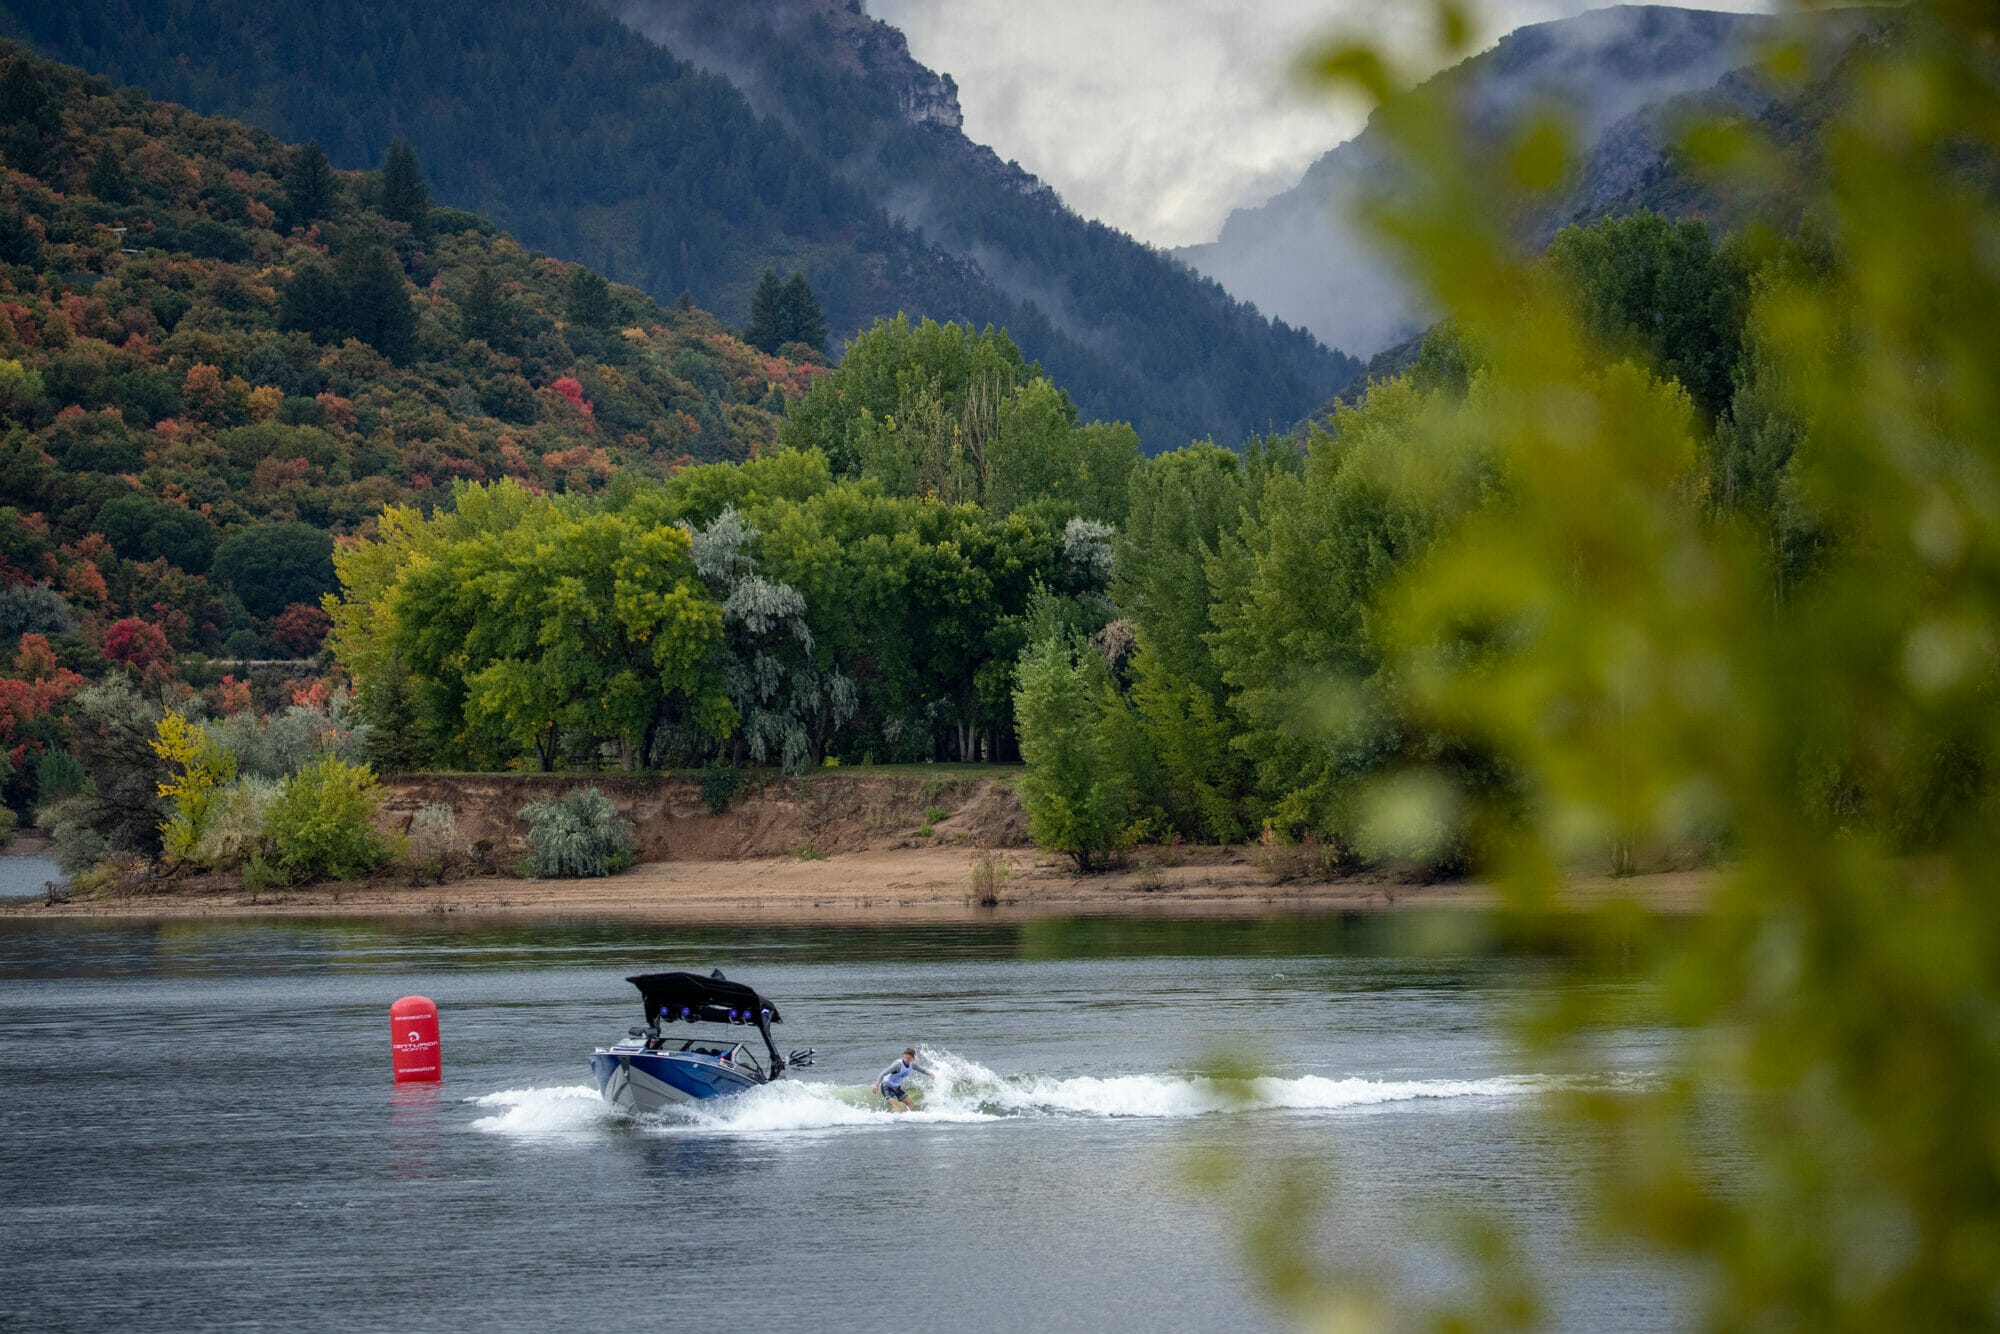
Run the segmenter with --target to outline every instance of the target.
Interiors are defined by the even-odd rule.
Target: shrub
[[[530,824],[529,836],[533,850],[529,864],[530,873],[538,877],[573,878],[604,876],[629,867],[634,859],[633,828],[597,788],[574,790],[557,799],[533,802],[519,810],[519,817]]]
[[[464,860],[467,853],[466,841],[459,827],[453,807],[447,803],[427,803],[418,809],[412,817],[408,835],[408,858],[411,868],[421,875],[428,875],[442,882],[450,871]]]
[[[95,806],[86,796],[76,795],[44,807],[38,812],[38,821],[49,834],[52,842],[51,855],[61,870],[71,876],[83,872],[103,859],[107,852],[107,841],[92,822]]]
[[[743,769],[723,764],[713,764],[704,769],[701,780],[701,789],[711,813],[719,815],[724,813],[747,784],[749,776]]]
[[[366,726],[355,722],[350,695],[344,690],[335,690],[320,703],[296,703],[263,719],[248,709],[207,725],[209,731],[236,754],[241,773],[277,780],[293,774],[323,752],[351,762],[360,762],[368,738]]]
[[[269,810],[266,828],[281,867],[295,879],[353,879],[378,867],[386,859],[386,848],[374,825],[380,799],[372,770],[327,753],[311,761],[283,781]]]
[[[270,851],[266,830],[271,810],[279,794],[279,784],[268,779],[247,775],[218,794],[202,834],[190,854],[191,860],[210,870],[227,870],[242,866]]]
[[[973,901],[980,906],[997,906],[1002,902],[1000,883],[1011,876],[1011,867],[999,853],[990,848],[982,848],[974,857],[971,866],[971,885]]]
[[[263,892],[282,884],[283,876],[261,855],[254,855],[245,864],[242,872],[244,887],[254,900]]]

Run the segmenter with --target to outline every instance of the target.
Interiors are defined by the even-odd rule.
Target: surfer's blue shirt
[[[904,1081],[914,1070],[913,1063],[899,1059],[886,1070],[878,1081],[884,1089],[900,1090]]]

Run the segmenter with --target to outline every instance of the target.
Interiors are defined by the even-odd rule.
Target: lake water
[[[624,923],[0,922],[0,1325],[73,1328],[235,1326],[430,1329],[550,1327],[818,1329],[871,1326],[985,1330],[1252,1330],[1286,1327],[1242,1261],[1240,1224],[1191,1183],[1198,1151],[1223,1149],[1245,1174],[1304,1172],[1329,1183],[1332,1233],[1402,1265],[1406,1285],[1434,1283],[1437,1209],[1472,1205],[1506,1221],[1550,1283],[1558,1327],[1661,1330],[1689,1323],[1683,1293],[1668,1277],[1602,1255],[1572,1202],[1583,1146],[1533,1112],[1547,1072],[1525,1067],[1502,1031],[1508,1015],[1548,979],[1536,964],[1462,947],[1416,952],[1381,918],[1261,923],[1097,922],[728,932]],[[783,1004],[780,1047],[817,1046],[816,1066],[707,1114],[639,1120],[604,1108],[588,1085],[587,1052],[639,1020],[635,971],[717,965]],[[404,993],[429,994],[442,1011],[445,1083],[391,1088],[386,1007]],[[923,1112],[894,1118],[861,1095],[908,1041],[941,1076]],[[1599,1075],[1642,1079],[1660,1060],[1660,1037],[1642,1030],[1608,1044]],[[1248,1085],[1209,1079],[1219,1057],[1255,1068]]]
[[[44,895],[46,884],[51,881],[62,883],[67,879],[53,859],[39,854],[10,853],[0,853],[0,900],[39,899]]]

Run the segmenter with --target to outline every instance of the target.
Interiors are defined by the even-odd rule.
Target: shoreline
[[[935,923],[1115,916],[1239,918],[1307,914],[1387,913],[1429,909],[1489,911],[1499,904],[1492,887],[1473,880],[1424,884],[1363,878],[1275,883],[1239,848],[1176,848],[1173,865],[1147,864],[1081,877],[1027,848],[996,852],[1008,869],[992,905],[977,902],[970,878],[974,852],[956,847],[647,863],[599,880],[548,880],[484,877],[417,886],[385,880],[248,894],[240,885],[188,881],[153,892],[45,905],[37,899],[0,904],[0,921],[308,917],[614,917],[669,921],[747,921],[774,924]],[[1713,874],[1706,871],[1666,871],[1624,878],[1582,876],[1573,882],[1564,906],[1581,910],[1612,900],[1629,900],[1655,913],[1686,914],[1702,909]]]

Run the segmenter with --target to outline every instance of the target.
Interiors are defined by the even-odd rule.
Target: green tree
[[[393,251],[378,242],[366,242],[348,247],[337,259],[335,275],[340,287],[346,334],[370,344],[398,366],[407,364],[414,353],[417,319],[402,269]]]
[[[308,260],[297,268],[283,289],[277,314],[278,327],[282,330],[294,330],[308,334],[317,342],[328,343],[338,342],[351,334],[346,291],[329,266],[317,260]]]
[[[408,225],[413,236],[421,240],[429,240],[433,227],[432,204],[416,155],[406,142],[399,140],[391,144],[381,172],[378,193],[378,207],[383,216]]]
[[[290,229],[302,228],[331,214],[337,202],[338,182],[330,163],[315,140],[295,148],[288,155],[282,183],[285,195],[284,223]]]
[[[682,722],[721,737],[736,723],[717,664],[724,615],[695,575],[688,532],[529,495],[512,482],[490,487],[459,486],[455,512],[425,520],[405,514],[384,525],[383,537],[342,555],[344,595],[334,606],[336,648],[352,661],[387,666],[399,659],[418,683],[418,711],[450,757],[493,761],[528,749],[543,769],[553,768],[568,740],[615,747],[633,767],[652,751],[659,730]]]
[[[163,502],[143,493],[134,492],[109,500],[99,511],[94,525],[122,556],[134,560],[164,559],[192,574],[207,574],[217,546],[218,536],[211,520],[182,506]]]
[[[900,315],[893,321],[881,321],[848,343],[835,373],[816,377],[807,395],[789,407],[782,437],[787,446],[824,452],[837,477],[872,473],[893,480],[892,489],[911,495],[923,480],[950,483],[929,493],[978,498],[986,483],[985,450],[996,428],[999,406],[1020,385],[1040,376],[1005,332],[989,328],[979,334],[962,325],[925,320],[914,326]]]
[[[1145,462],[1133,476],[1129,517],[1116,545],[1114,599],[1133,625],[1132,702],[1157,757],[1167,789],[1167,806],[1176,826],[1189,837],[1218,841],[1241,838],[1248,828],[1249,765],[1245,752],[1231,743],[1241,729],[1209,642],[1217,629],[1211,610],[1209,565],[1241,525],[1246,498],[1238,455],[1209,443],[1199,443]]]
[[[784,285],[779,300],[778,348],[793,344],[803,345],[818,353],[824,353],[829,335],[828,325],[815,294],[802,272],[795,272]]]
[[[41,235],[30,224],[29,218],[17,198],[0,196],[0,263],[19,265],[38,265],[44,255]]]
[[[1129,478],[1142,457],[1136,433],[1125,423],[1077,424],[1077,412],[1068,395],[1044,377],[1035,377],[1002,396],[992,380],[971,388],[960,414],[961,432],[983,484],[976,497],[998,516],[1032,504],[1054,519],[1082,517],[1115,524],[1124,519]],[[998,400],[988,444],[977,449],[979,433],[975,428],[981,390]]]
[[[105,202],[119,204],[130,203],[134,196],[132,181],[125,171],[121,157],[113,146],[106,144],[95,154],[85,187],[89,194]]]
[[[775,268],[765,268],[751,298],[749,322],[743,332],[743,341],[767,353],[774,353],[782,343],[786,325],[784,306],[784,285]]]
[[[1590,338],[1617,356],[1636,355],[1665,378],[1680,382],[1708,418],[1717,417],[1728,405],[1749,295],[1749,269],[1734,246],[1716,244],[1705,220],[1674,221],[1643,211],[1597,223],[1565,227],[1548,246],[1547,261],[1576,297],[1582,326]]]
[[[1398,687],[1382,673],[1382,646],[1373,610],[1377,594],[1482,497],[1488,474],[1478,449],[1465,447],[1484,409],[1477,389],[1464,405],[1420,392],[1405,378],[1374,386],[1361,408],[1340,408],[1329,431],[1313,432],[1301,475],[1280,471],[1265,482],[1254,516],[1207,561],[1215,629],[1205,636],[1240,728],[1232,741],[1254,765],[1256,791],[1285,832],[1315,832],[1353,851],[1361,813],[1355,801],[1363,779],[1397,763],[1406,746],[1422,743],[1397,726],[1389,704]],[[1187,643],[1181,628],[1158,646]]]
[[[609,327],[614,319],[614,307],[608,282],[599,274],[589,269],[579,266],[572,269],[565,293],[565,315],[570,322],[582,328],[601,329]]]
[[[60,160],[60,144],[63,125],[60,100],[38,61],[17,49],[0,69],[0,150],[8,164],[29,175],[47,180],[55,174]]]
[[[381,668],[360,683],[356,699],[362,716],[368,724],[362,751],[368,763],[379,771],[390,775],[419,771],[431,761],[435,747],[418,709],[416,685],[401,658],[391,655]]]
[[[215,579],[232,589],[254,616],[275,617],[294,602],[315,605],[335,586],[332,539],[325,531],[304,523],[288,522],[248,526],[225,537],[216,549],[212,567]]]
[[[1069,856],[1082,874],[1101,869],[1118,850],[1131,815],[1132,779],[1121,754],[1126,710],[1117,697],[1101,659],[1087,648],[1080,652],[1065,640],[1050,640],[1033,646],[1021,657],[1015,701],[1023,757],[1029,767],[1016,784],[1029,817],[1031,835],[1039,846]]]
[[[513,343],[514,314],[489,264],[481,264],[475,271],[464,297],[460,302],[461,332],[468,341],[483,341],[495,349],[506,349]]]

